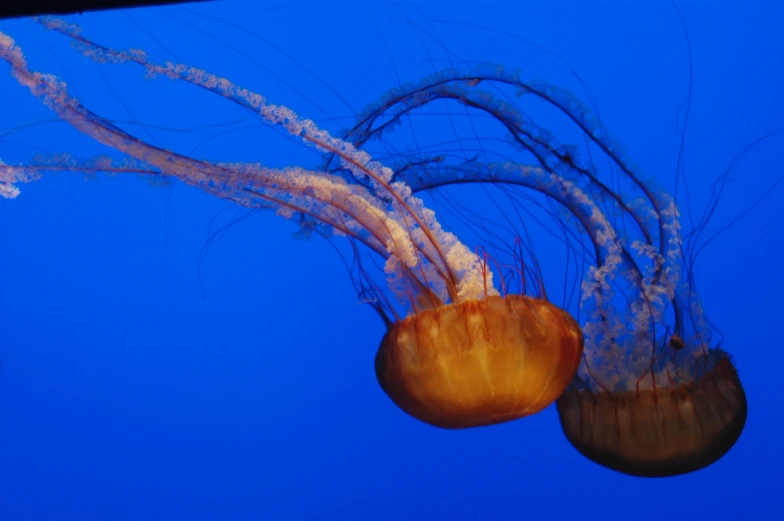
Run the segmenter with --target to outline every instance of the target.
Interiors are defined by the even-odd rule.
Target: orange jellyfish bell
[[[382,341],[376,357],[376,374],[380,386],[399,407],[412,416],[434,426],[454,429],[495,424],[531,415],[544,409],[562,393],[577,371],[582,356],[583,337],[578,324],[568,313],[544,300],[512,294],[448,305],[424,311],[392,324]]]

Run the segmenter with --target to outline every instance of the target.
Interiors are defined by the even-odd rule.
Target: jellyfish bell
[[[579,325],[569,314],[545,300],[512,294],[442,306],[413,315],[391,325],[382,341],[376,356],[376,373],[380,386],[397,405],[412,416],[429,424],[446,428],[461,428],[496,424],[537,413],[549,405],[562,393],[576,372],[581,360],[583,340]]]
[[[643,477],[663,477],[689,473],[706,467],[722,458],[737,441],[744,427],[747,415],[746,397],[735,369],[728,355],[720,350],[715,350],[696,361],[701,370],[694,378],[677,384],[673,382],[639,390],[595,391],[588,385],[573,384],[557,401],[557,409],[563,431],[571,444],[587,458],[609,468],[629,475]]]
[[[426,295],[420,295],[411,302],[415,313],[390,322],[375,357],[375,373],[380,387],[398,407],[416,419],[436,427],[455,429],[492,425],[535,414],[554,402],[575,375],[582,357],[583,336],[578,324],[570,315],[543,298],[520,294],[501,294],[486,283],[489,275],[487,264],[482,263],[483,288],[479,298],[455,299],[445,304],[428,290],[417,284]]]
[[[101,63],[129,63],[143,67],[149,77],[161,76],[195,85],[234,103],[280,128],[322,153],[336,157],[346,175],[294,167],[276,169],[250,163],[218,163],[197,159],[145,142],[94,113],[68,94],[65,84],[52,76],[31,71],[20,49],[11,37],[0,32],[0,57],[11,66],[11,75],[59,116],[88,137],[123,154],[126,159],[77,161],[69,156],[46,157],[42,162],[23,165],[0,165],[0,194],[13,199],[20,193],[17,185],[35,180],[50,171],[132,173],[155,178],[168,177],[247,207],[275,210],[281,216],[305,222],[305,236],[314,230],[314,222],[347,238],[355,254],[355,283],[389,327],[376,356],[376,375],[383,390],[404,411],[425,423],[449,429],[494,424],[536,413],[554,401],[575,375],[582,356],[583,336],[575,320],[540,295],[508,294],[495,288],[491,268],[451,233],[443,230],[431,210],[427,209],[406,184],[394,181],[392,171],[349,142],[337,138],[283,106],[271,105],[261,96],[207,72],[180,64],[156,64],[140,51],[122,52],[96,45],[81,35],[79,28],[56,18],[39,19],[40,24],[73,40],[85,55]],[[384,262],[387,292],[367,271],[359,248]]]

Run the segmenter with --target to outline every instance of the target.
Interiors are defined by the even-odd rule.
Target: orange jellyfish
[[[270,104],[261,96],[207,72],[180,64],[155,65],[140,51],[115,51],[94,44],[81,36],[78,28],[56,19],[44,19],[41,23],[75,40],[87,56],[102,62],[130,62],[144,67],[149,76],[164,76],[201,87],[234,102],[320,151],[335,156],[349,176],[295,167],[275,169],[256,164],[218,163],[195,159],[148,144],[88,110],[68,94],[65,84],[51,76],[31,71],[19,47],[9,36],[0,34],[0,57],[10,64],[13,77],[81,133],[125,155],[129,159],[77,161],[67,156],[49,158],[37,164],[0,167],[0,193],[10,197],[18,195],[17,183],[30,181],[49,171],[111,172],[174,177],[187,184],[251,208],[269,208],[284,217],[297,218],[319,233],[345,235],[355,253],[356,285],[389,327],[378,350],[375,367],[380,386],[401,409],[421,421],[444,428],[462,428],[498,423],[536,413],[557,399],[575,375],[582,357],[583,336],[577,323],[569,314],[547,301],[539,284],[534,293],[509,294],[495,286],[488,257],[475,254],[454,235],[443,230],[435,216],[404,182],[394,181],[392,171],[346,141],[337,139],[287,108]],[[383,261],[388,292],[369,273],[360,246]]]
[[[436,101],[458,103],[479,122],[493,121],[497,124],[480,134],[473,127],[468,137],[460,135],[448,142],[461,144],[450,149],[441,144],[420,144],[425,153],[400,157],[392,165],[395,178],[406,183],[415,193],[449,186],[481,183],[500,190],[502,197],[513,201],[516,213],[524,211],[537,201],[523,199],[520,186],[543,196],[576,260],[588,258],[580,286],[579,315],[585,339],[584,357],[574,381],[557,401],[558,414],[565,437],[580,453],[598,464],[633,476],[669,476],[698,470],[720,459],[739,438],[747,416],[747,400],[730,356],[719,347],[696,292],[691,269],[698,249],[694,243],[707,219],[703,220],[685,243],[680,232],[679,211],[674,199],[651,181],[642,181],[592,113],[567,92],[545,84],[528,82],[502,68],[482,66],[441,72],[412,86],[393,90],[364,112],[344,138],[356,146],[366,146],[373,140],[389,139],[389,129],[410,120],[406,117]],[[520,105],[528,101],[547,105],[564,115],[586,138],[587,159],[581,159],[578,148],[561,143],[554,135],[524,112]],[[612,164],[609,174],[595,166],[606,159]],[[468,154],[464,142],[482,143]],[[327,163],[332,172],[342,167]]]

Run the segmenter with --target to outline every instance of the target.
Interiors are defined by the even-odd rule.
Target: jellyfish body
[[[86,55],[100,62],[131,63],[144,67],[149,77],[162,76],[201,87],[240,106],[303,141],[308,146],[335,158],[350,176],[300,168],[272,169],[259,164],[217,163],[193,158],[144,142],[92,112],[68,94],[65,84],[52,76],[30,71],[21,50],[9,36],[0,33],[0,57],[10,64],[12,76],[78,131],[130,158],[120,162],[105,159],[79,162],[68,156],[48,158],[40,164],[16,166],[0,164],[0,193],[11,198],[19,194],[17,184],[34,180],[47,171],[124,172],[157,177],[169,176],[209,193],[247,207],[272,209],[282,216],[321,226],[320,233],[347,236],[355,256],[354,282],[389,327],[376,356],[376,373],[381,387],[402,410],[424,422],[441,427],[458,428],[499,423],[535,413],[553,402],[564,390],[577,371],[583,348],[582,332],[574,319],[539,295],[501,295],[493,283],[493,274],[485,263],[453,234],[443,230],[431,210],[412,194],[410,186],[392,179],[393,172],[347,141],[339,139],[285,107],[269,104],[263,97],[204,71],[180,64],[155,64],[141,51],[117,51],[98,46],[81,36],[79,28],[56,19],[42,19],[40,23],[73,39]],[[359,248],[384,261],[387,292],[366,272]]]
[[[583,337],[578,324],[568,313],[544,300],[514,295],[494,296],[428,310],[393,324],[384,337],[376,357],[376,374],[380,386],[397,405],[412,416],[429,424],[445,428],[461,428],[496,424],[536,413],[548,406],[560,395],[575,375],[582,357]]]
[[[743,430],[747,413],[746,397],[736,372],[728,356],[720,351],[714,351],[708,356],[715,358],[713,368],[693,381],[677,386],[637,391],[607,392],[594,393],[584,389],[570,389],[558,398],[557,409],[563,430],[570,443],[587,458],[609,468],[630,475],[644,477],[661,477],[687,473],[706,467],[724,456],[736,442]]]

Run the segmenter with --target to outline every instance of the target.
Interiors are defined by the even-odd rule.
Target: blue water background
[[[583,458],[564,440],[553,406],[533,417],[495,427],[452,432],[423,425],[400,412],[376,385],[372,360],[384,329],[374,312],[358,302],[338,255],[323,240],[293,240],[294,225],[272,214],[257,214],[231,227],[198,267],[212,218],[228,204],[180,184],[158,187],[134,177],[102,177],[89,181],[63,173],[25,186],[17,200],[0,200],[0,520],[476,520],[781,519],[784,454],[780,437],[784,423],[782,303],[784,254],[781,189],[722,235],[703,253],[694,270],[706,311],[724,334],[748,396],[749,418],[739,442],[719,463],[699,472],[671,479],[637,479],[609,471]],[[484,60],[522,69],[524,78],[539,78],[577,90],[579,85],[558,59],[514,38],[464,24],[480,24],[527,39],[565,57],[589,87],[606,126],[644,175],[672,189],[690,72],[686,40],[675,10],[667,2],[426,2],[404,3],[244,2],[95,14],[72,17],[92,40],[116,48],[142,47],[157,60],[176,59],[225,76],[334,130],[350,123],[351,111],[314,76],[334,87],[357,110],[402,81],[413,81],[432,71],[428,56],[443,58],[443,50],[405,20],[436,30],[447,47],[465,60]],[[712,183],[747,142],[784,125],[784,2],[687,2],[680,4],[693,54],[693,93],[684,159],[695,216],[708,200]],[[283,139],[224,100],[169,80],[146,81],[139,67],[96,64],[72,50],[66,38],[25,20],[0,22],[24,49],[32,69],[57,74],[86,106],[107,118],[143,123],[123,127],[177,150],[216,160],[262,161],[271,166],[316,166],[315,154]],[[0,64],[0,133],[0,158],[9,163],[26,162],[39,152],[91,157],[108,151],[64,124],[13,80]],[[780,137],[759,145],[735,168],[710,229],[716,231],[754,203],[783,174]],[[258,39],[191,12],[220,17],[258,33],[304,63],[313,76]],[[246,212],[234,207],[218,215],[219,225]],[[536,253],[558,266],[560,252],[545,250]],[[343,120],[329,121],[314,105]]]

